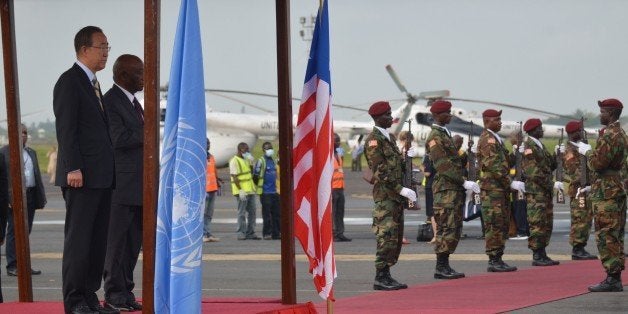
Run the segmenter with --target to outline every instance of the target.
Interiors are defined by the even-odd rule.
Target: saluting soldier
[[[597,245],[602,264],[607,273],[607,277],[601,282],[588,288],[592,292],[616,292],[623,291],[621,272],[624,268],[624,232],[626,217],[626,191],[624,190],[621,172],[626,163],[628,142],[627,136],[618,121],[624,105],[617,99],[607,99],[598,103],[600,110],[600,122],[607,127],[602,129],[597,141],[595,150],[591,151],[591,146],[585,143],[578,143],[578,149],[579,153],[587,156],[589,166],[594,172],[594,176],[591,191],[592,206],[595,223]]]
[[[552,173],[557,167],[555,156],[551,154],[540,141],[543,135],[542,123],[540,119],[533,118],[526,121],[523,126],[524,131],[528,134],[528,138],[523,145],[518,148],[522,155],[522,164],[525,180],[525,187],[527,207],[527,216],[530,229],[530,235],[528,239],[528,246],[533,252],[533,266],[549,266],[558,265],[560,261],[555,261],[548,257],[546,252],[546,248],[549,244],[553,228],[553,205],[552,186],[556,189],[563,189],[562,182],[556,182],[552,185]]]
[[[582,160],[578,152],[578,143],[583,139],[581,134],[583,126],[580,121],[570,121],[565,126],[565,130],[568,136],[569,140],[566,146],[561,145],[560,149],[563,154],[564,179],[569,185],[567,193],[570,199],[571,222],[569,243],[572,247],[572,260],[588,260],[597,259],[597,256],[591,254],[585,250],[589,237],[592,221],[592,214],[590,197],[586,197],[591,188],[590,186],[581,186],[582,178],[583,175],[581,165]],[[580,196],[585,196],[582,202]],[[589,170],[587,165],[585,169]]]
[[[373,212],[373,230],[377,243],[377,248],[375,261],[376,273],[373,290],[395,290],[408,288],[406,284],[401,284],[391,277],[389,268],[397,263],[401,248],[403,233],[403,202],[416,201],[416,195],[413,190],[402,186],[402,177],[405,166],[401,153],[395,143],[395,138],[385,130],[392,125],[391,107],[388,102],[380,101],[373,104],[368,111],[376,124],[364,143],[366,143],[365,152],[368,165],[373,174],[372,182],[373,186],[373,197],[375,204]],[[412,147],[407,153],[413,158],[416,154]]]
[[[434,203],[433,207],[435,220],[437,225],[435,247],[437,262],[435,269],[434,278],[439,279],[455,279],[464,277],[465,275],[452,269],[449,264],[449,256],[454,253],[460,239],[462,227],[462,208],[465,196],[465,189],[480,193],[478,183],[464,180],[462,171],[463,169],[462,160],[455,145],[450,132],[445,126],[451,121],[451,102],[443,100],[436,100],[430,108],[435,122],[426,141],[426,151],[433,161],[436,172],[433,184]]]
[[[484,128],[477,145],[471,148],[476,153],[480,172],[480,182],[482,206],[482,216],[484,221],[485,231],[486,253],[489,258],[487,272],[506,272],[517,271],[516,267],[507,265],[501,258],[504,253],[506,236],[505,232],[508,228],[510,219],[510,181],[509,172],[514,162],[505,146],[502,138],[497,134],[501,129],[502,125],[501,118],[501,110],[488,109],[482,113]]]

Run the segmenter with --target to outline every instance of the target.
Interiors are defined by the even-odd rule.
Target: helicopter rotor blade
[[[576,119],[575,117],[564,115],[559,114],[552,112],[526,107],[518,106],[500,102],[480,100],[468,99],[464,98],[444,97],[443,99],[459,101],[479,103],[490,104],[500,106],[502,107],[515,109],[523,111],[537,113],[548,116],[552,117],[556,117],[568,119]]]
[[[408,92],[406,88],[401,82],[399,78],[394,70],[390,64],[387,64],[385,68],[396,85],[400,91],[406,95],[409,105],[411,106],[420,98]]]
[[[227,99],[231,100],[232,101],[240,103],[245,105],[259,110],[268,113],[274,113],[274,111],[265,108],[240,99],[222,94],[217,92],[209,92],[210,94]]]

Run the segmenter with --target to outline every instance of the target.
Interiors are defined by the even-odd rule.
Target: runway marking
[[[202,261],[281,261],[281,255],[279,254],[202,254]],[[374,261],[374,254],[336,254],[336,261],[345,261],[349,262],[358,261]],[[484,254],[454,254],[450,256],[450,260],[461,261],[487,261],[488,257]],[[405,261],[435,261],[435,254],[401,254],[398,260]],[[31,254],[31,259],[62,259],[62,253],[35,253]],[[503,259],[509,261],[522,261],[531,260],[531,254],[504,254]],[[565,261],[571,259],[571,255],[561,254],[548,254],[552,259]],[[300,262],[304,262],[308,260],[305,255],[299,254],[294,258]],[[141,253],[139,259],[143,259]]]

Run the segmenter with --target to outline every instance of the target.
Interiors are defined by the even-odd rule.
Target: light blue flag
[[[160,164],[160,178],[156,241],[155,274],[155,313],[201,313],[201,293],[202,219],[205,198],[206,156],[206,119],[201,41],[198,9],[196,0],[182,0],[175,39],[172,60],[165,120],[163,151]]]

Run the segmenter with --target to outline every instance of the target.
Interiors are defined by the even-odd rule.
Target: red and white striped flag
[[[333,170],[333,132],[331,108],[331,85],[329,63],[329,36],[327,2],[325,0],[319,12],[315,26],[302,96],[303,101],[300,106],[294,141],[293,155],[295,226],[295,235],[300,242],[310,262],[310,272],[313,276],[314,283],[319,294],[324,299],[333,299],[332,287],[336,274],[333,244],[331,212],[331,186]]]

